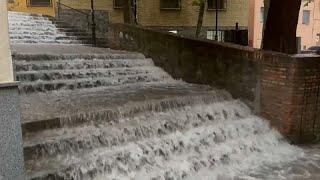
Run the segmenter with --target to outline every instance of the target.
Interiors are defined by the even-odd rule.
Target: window
[[[207,1],[208,5],[208,10],[216,10],[214,9],[222,10],[226,9],[227,5],[226,4],[226,0],[209,0]],[[217,5],[217,9],[216,7],[216,3],[218,3]]]
[[[160,0],[160,8],[163,9],[167,9],[180,10],[181,8],[181,0]]]
[[[260,12],[260,23],[264,23],[264,7],[261,7]]]
[[[45,7],[52,6],[52,0],[28,0],[28,6],[36,6]]]
[[[303,10],[303,15],[302,24],[309,25],[310,21],[310,11],[308,10]]]
[[[114,0],[114,8],[117,9],[123,8],[125,0]]]

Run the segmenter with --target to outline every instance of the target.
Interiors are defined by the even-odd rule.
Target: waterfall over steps
[[[34,14],[15,12],[10,12],[10,10],[8,14],[9,22],[9,29],[11,44],[35,43],[52,44],[87,44],[91,41],[91,37],[83,31],[67,25],[65,24],[59,24],[59,22],[54,20],[50,17]],[[73,33],[77,35],[69,35]]]
[[[199,179],[203,180],[246,179],[299,179],[309,173],[309,179],[319,179],[319,174],[313,173],[320,170],[320,156],[315,155],[308,157],[305,151],[287,143],[285,139],[264,120],[254,115],[248,107],[239,100],[234,100],[228,92],[205,85],[190,84],[173,78],[162,69],[154,65],[152,60],[139,53],[89,47],[78,45],[65,45],[66,41],[58,41],[59,32],[45,17],[33,15],[27,18],[26,14],[10,13],[12,36],[19,37],[19,42],[12,38],[12,48],[17,80],[21,82],[19,89],[21,96],[21,110],[24,145],[24,151],[27,179],[40,180],[130,180],[166,180]],[[37,36],[38,40],[29,41],[26,34]],[[31,21],[23,21],[30,17]]]

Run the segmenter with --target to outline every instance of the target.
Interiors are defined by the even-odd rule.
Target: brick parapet
[[[120,24],[114,24],[110,26],[109,37],[110,47],[135,51],[139,51],[154,59],[155,64],[163,68],[175,78],[181,78],[187,82],[208,84],[228,90],[235,98],[239,98],[248,103],[252,108],[256,110],[257,114],[269,120],[273,126],[280,130],[283,134],[298,143],[303,142],[309,142],[315,139],[320,133],[320,114],[318,110],[320,99],[318,101],[320,81],[320,57],[316,56],[292,56],[284,54],[257,50],[247,47],[224,43],[219,43],[212,41],[194,39],[161,32],[140,27]]]

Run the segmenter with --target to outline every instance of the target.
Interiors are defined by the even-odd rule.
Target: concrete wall
[[[18,87],[16,83],[9,83],[1,84],[0,82],[0,142],[1,146],[0,151],[0,180],[25,180],[24,168],[23,149],[22,137],[20,116],[19,97]]]
[[[0,44],[0,180],[21,180],[25,179],[24,172],[23,148],[22,139],[20,116],[19,107],[19,96],[17,83],[13,82],[14,81],[13,74],[13,70],[9,44],[8,24],[7,3],[6,1],[0,1],[0,20],[1,24],[0,29],[0,35],[1,39]]]
[[[260,115],[270,120],[272,125],[276,127],[287,136],[291,139],[297,142],[308,142],[320,134],[320,121],[316,123],[315,115],[320,115],[315,109],[320,101],[315,102],[313,105],[304,106],[305,102],[309,100],[305,94],[310,88],[317,89],[320,85],[320,57],[297,57],[279,53],[271,52],[266,52],[247,47],[196,39],[180,37],[169,33],[165,33],[140,27],[120,24],[114,24],[110,26],[108,38],[110,47],[114,48],[138,51],[143,53],[147,56],[153,58],[155,64],[161,67],[176,78],[181,78],[187,82],[208,84],[228,90],[235,98],[240,98],[249,105]],[[318,93],[311,93],[308,97],[312,99],[316,99]],[[307,86],[304,84],[310,80],[312,83]],[[301,116],[304,119],[301,124]]]
[[[27,0],[9,0],[8,3],[8,7],[9,11],[25,12],[30,13],[40,14],[52,16],[55,16],[55,10],[56,0],[52,0],[52,6],[48,7],[37,7],[27,6]]]
[[[64,22],[68,24],[79,28],[82,30],[84,30],[90,34],[92,33],[92,20],[91,11],[87,10],[80,10],[86,14],[84,14],[79,12],[63,6],[62,4],[59,9],[57,15],[57,19]],[[108,23],[109,16],[108,18],[109,14],[107,11],[101,10],[96,10],[95,12],[96,32],[96,37],[99,38],[105,38],[108,30],[108,26],[109,22]]]
[[[0,4],[0,18],[1,22],[0,31],[0,35],[1,39],[0,44],[0,83],[12,82],[14,80],[13,73],[13,69],[11,55],[10,49],[9,44],[10,46],[8,31],[8,21],[7,6],[6,1],[1,1]]]

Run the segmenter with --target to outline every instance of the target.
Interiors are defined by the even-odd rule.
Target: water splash
[[[148,179],[231,179],[255,179],[257,175],[251,173],[263,172],[264,177],[273,173],[264,172],[264,168],[280,167],[306,157],[305,153],[302,149],[288,144],[280,134],[269,126],[268,122],[252,115],[250,109],[239,101],[229,101],[208,104],[192,105],[159,112],[144,113],[133,117],[121,118],[116,125],[85,126],[76,130],[77,133],[71,135],[69,130],[63,136],[74,136],[79,134],[74,142],[85,139],[85,143],[81,143],[82,148],[87,145],[92,148],[82,151],[77,150],[70,153],[52,158],[47,158],[41,161],[47,161],[48,167],[39,167],[33,166],[34,170],[40,168],[48,169],[56,167],[66,167],[41,178],[45,179],[49,177],[68,179],[92,179],[96,180],[109,179],[137,179],[141,180]],[[81,135],[80,132],[91,132]],[[289,177],[289,173],[284,175]]]

